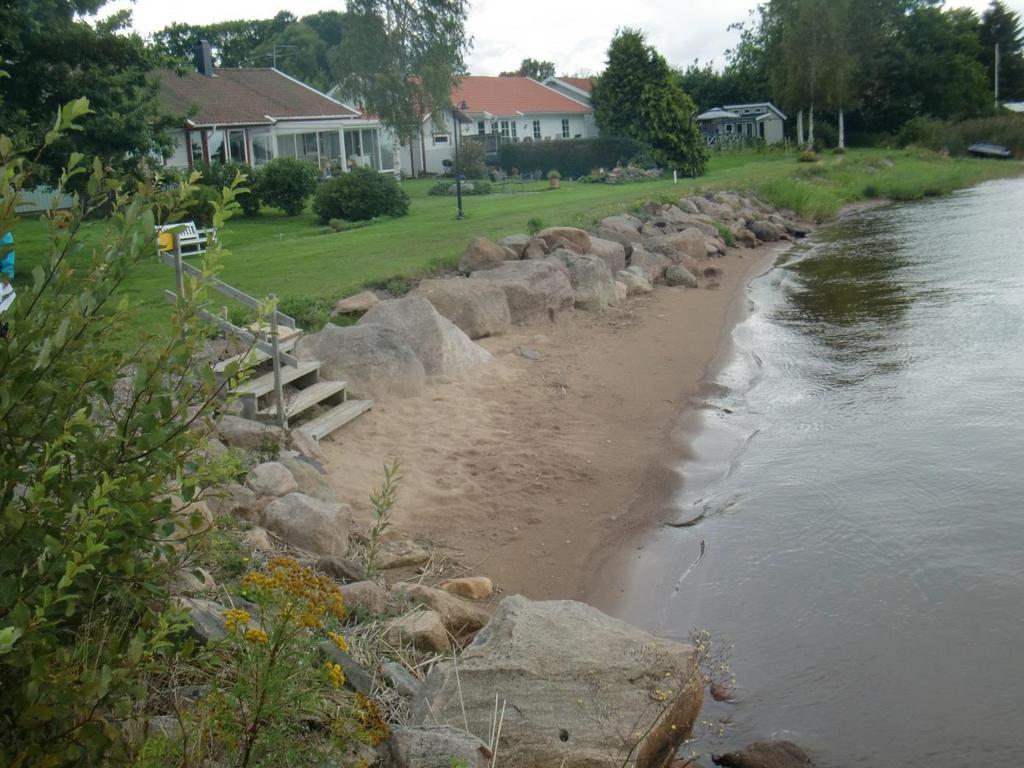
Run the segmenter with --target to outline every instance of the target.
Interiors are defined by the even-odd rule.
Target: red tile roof
[[[247,69],[226,69],[216,68],[211,78],[192,71],[181,77],[172,71],[164,70],[156,73],[160,83],[160,97],[162,105],[168,112],[183,117],[188,117],[192,124],[203,126],[238,124],[243,125],[269,124],[279,119],[322,118],[358,118],[359,113],[274,69],[269,68]],[[193,106],[198,108],[198,112],[190,116]]]
[[[593,89],[593,78],[558,77],[559,80],[587,93],[591,93]]]
[[[506,115],[546,113],[559,114],[591,113],[592,109],[551,89],[527,77],[503,77],[465,76],[451,93],[452,103],[457,105],[464,100],[467,105],[466,112],[471,114],[488,113],[492,115]]]

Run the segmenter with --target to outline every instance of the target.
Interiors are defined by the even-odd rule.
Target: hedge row
[[[563,177],[573,178],[588,175],[594,170],[600,168],[606,169],[644,159],[648,151],[641,142],[628,138],[602,137],[602,138],[528,142],[503,144],[500,148],[500,167],[509,174],[515,169],[521,172],[538,172],[545,174],[551,170],[558,170]]]

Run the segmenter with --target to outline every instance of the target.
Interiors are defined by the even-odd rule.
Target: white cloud
[[[727,29],[731,23],[746,20],[757,0],[642,0],[633,4],[604,0],[472,0],[467,28],[475,40],[469,62],[473,74],[494,74],[517,67],[523,57],[555,61],[558,73],[586,70],[596,73],[603,68],[606,49],[615,29],[621,26],[639,27],[672,65],[684,66],[696,59],[722,64],[724,50],[736,43],[737,35]],[[127,7],[133,8],[134,27],[145,35],[177,21],[200,24],[239,18],[268,18],[285,8],[297,16],[343,7],[341,0],[288,0],[286,7],[281,0],[177,0],[173,3],[162,0],[114,0],[104,11]],[[980,12],[988,5],[988,0],[951,0],[947,5],[969,6]],[[1006,5],[1024,16],[1024,0],[1012,0]]]

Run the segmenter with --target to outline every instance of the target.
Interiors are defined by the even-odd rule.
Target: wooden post
[[[281,428],[287,430],[288,426],[284,400],[281,372],[281,361],[279,345],[279,337],[275,294],[270,293],[267,300],[271,305],[270,322],[271,341],[273,350],[272,356],[273,364],[275,398],[278,414],[278,420]]]

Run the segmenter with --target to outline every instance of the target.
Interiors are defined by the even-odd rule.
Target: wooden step
[[[273,391],[275,384],[273,370],[258,377],[244,382],[233,390],[233,394],[243,397],[259,398]],[[301,363],[296,367],[281,365],[281,378],[282,384],[286,384],[314,373],[320,369],[321,361],[307,361]]]
[[[239,362],[238,370],[242,371],[260,364],[272,358],[270,354],[255,347],[251,349],[220,361],[214,367],[215,374],[223,374],[229,365],[234,362]],[[288,339],[279,342],[279,348],[281,352],[290,352],[294,347],[299,337],[294,336]]]
[[[349,400],[300,426],[298,430],[311,437],[314,441],[318,441],[332,432],[370,409],[373,404],[373,400]]]
[[[292,394],[290,398],[286,395],[285,411],[289,419],[313,406],[341,393],[346,389],[347,383],[342,381],[321,381]],[[278,414],[276,402],[258,411],[259,415],[262,418],[276,419]]]

